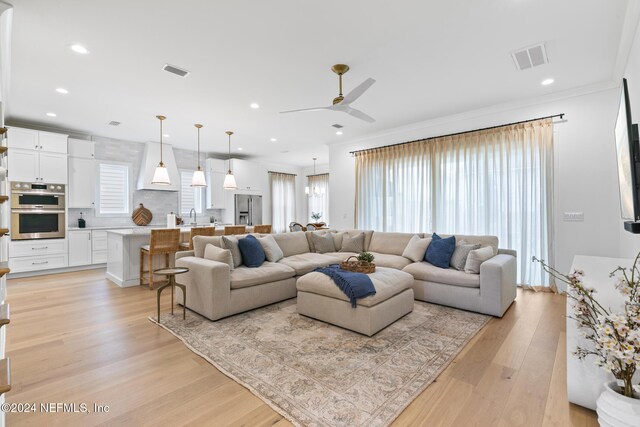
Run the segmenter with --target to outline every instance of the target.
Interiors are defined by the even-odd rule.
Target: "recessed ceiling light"
[[[242,147],[238,147],[237,149],[238,151],[242,151],[244,149]]]
[[[55,113],[51,112],[47,112],[46,115],[50,117],[55,117],[58,115]]]
[[[170,138],[170,135],[168,134],[163,134],[163,137],[166,138]]]
[[[341,135],[344,133],[342,131],[338,131],[337,130],[336,135]]]
[[[277,140],[277,138],[270,138],[271,143],[272,142],[276,142]]]
[[[75,52],[81,54],[88,54],[89,52],[89,50],[85,47],[79,44],[74,44],[69,48]]]
[[[554,84],[554,79],[550,78],[548,78],[544,80],[540,83],[545,86],[552,84],[553,82]]]
[[[67,94],[69,93],[67,89],[63,88],[56,88],[56,92],[60,93],[61,94]]]
[[[259,107],[260,109],[259,104],[255,103],[251,103],[250,106],[250,108],[255,109],[259,109]]]

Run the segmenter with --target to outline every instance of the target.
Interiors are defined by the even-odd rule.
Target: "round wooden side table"
[[[160,300],[162,291],[167,287],[171,287],[171,313],[173,316],[174,300],[174,290],[176,286],[183,290],[183,319],[186,319],[186,286],[175,282],[175,275],[186,273],[190,269],[182,267],[169,267],[167,268],[162,268],[154,270],[153,273],[159,275],[163,275],[167,277],[168,283],[159,287],[157,290],[157,310],[158,314],[157,319],[160,324]]]

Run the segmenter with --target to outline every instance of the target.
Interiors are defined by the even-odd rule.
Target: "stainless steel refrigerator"
[[[250,226],[262,224],[262,196],[256,195],[247,195],[237,194],[235,197],[235,225],[246,225]]]

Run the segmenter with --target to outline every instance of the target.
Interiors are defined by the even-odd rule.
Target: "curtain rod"
[[[404,145],[418,142],[460,135],[476,132],[495,129],[503,127],[526,123],[534,121],[541,120],[558,117],[562,120],[565,115],[566,114],[562,113],[557,114],[515,122],[488,127],[465,131],[443,135],[425,138],[399,143],[391,144],[383,146],[359,150],[351,151],[350,154],[353,155],[357,153],[376,150],[391,147]]]
[[[296,174],[287,173],[274,171],[268,171],[269,174],[280,174],[284,175],[297,176]]]
[[[308,177],[306,178],[318,176],[329,175],[329,173],[322,173],[320,174],[314,174],[305,176]]]

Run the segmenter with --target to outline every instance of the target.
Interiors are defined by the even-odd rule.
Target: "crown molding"
[[[443,125],[477,118],[490,115],[502,113],[517,109],[546,104],[618,88],[619,82],[611,80],[590,85],[584,86],[524,100],[513,101],[463,112],[451,115],[439,117],[370,133],[360,136],[342,141],[325,143],[328,147],[343,146],[402,133],[417,131]]]

